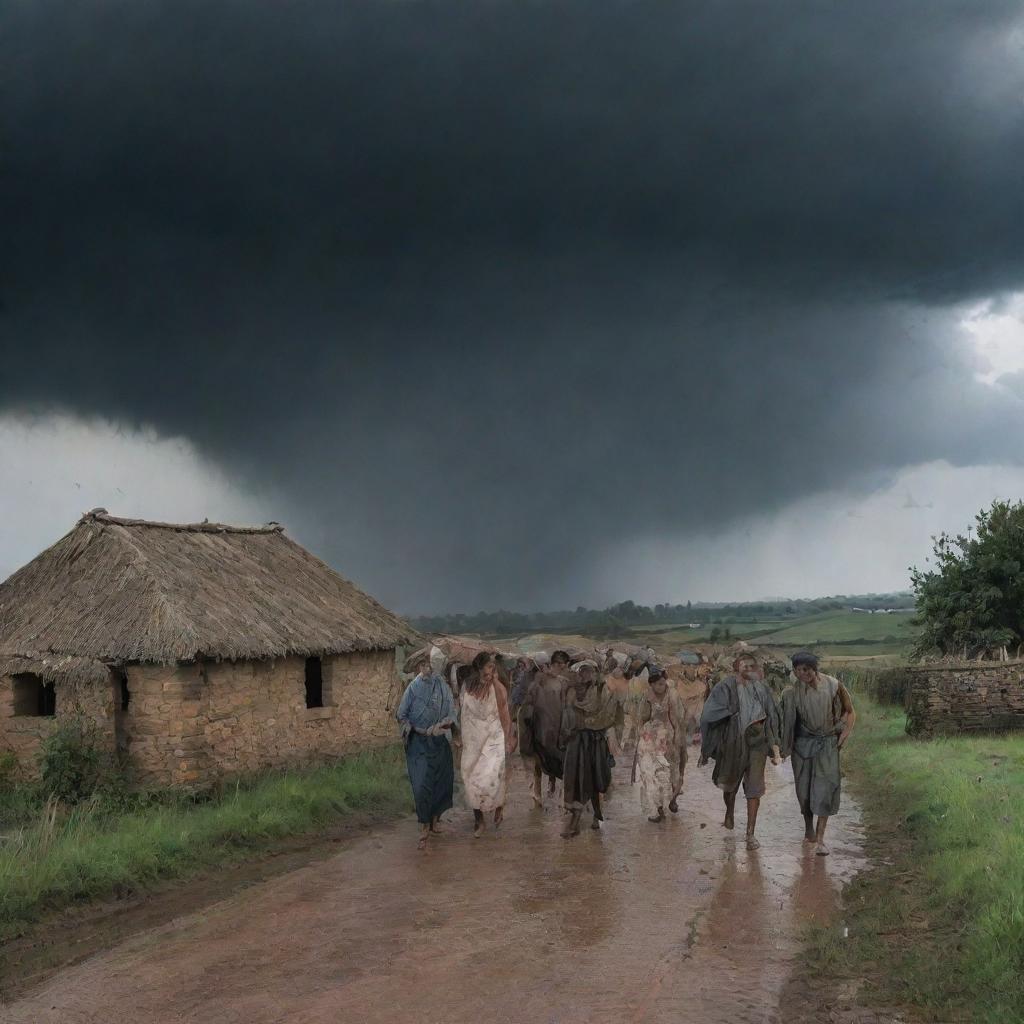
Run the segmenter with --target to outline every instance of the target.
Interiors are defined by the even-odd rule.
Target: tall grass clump
[[[16,934],[41,913],[76,901],[133,893],[161,879],[180,877],[198,869],[245,856],[276,839],[315,831],[362,811],[381,817],[399,815],[410,803],[401,748],[388,748],[360,753],[338,763],[297,771],[264,774],[229,785],[218,794],[201,797],[175,792],[133,794],[100,789],[72,804],[39,786],[32,816],[7,830],[0,845],[0,940]]]
[[[885,964],[881,995],[927,1010],[942,1020],[960,1014],[983,1024],[1020,1020],[1024,988],[1024,735],[980,736],[916,740],[904,735],[904,715],[862,695],[858,703],[858,723],[846,757],[868,825],[868,837],[875,866],[857,879],[846,894],[850,942],[823,944],[818,951],[856,973]]]
[[[852,694],[863,694],[878,704],[895,707],[904,708],[913,678],[912,672],[903,666],[883,669],[871,668],[844,669],[839,672],[839,676]]]

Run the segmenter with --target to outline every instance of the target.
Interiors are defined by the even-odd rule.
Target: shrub
[[[873,695],[878,702],[885,705],[904,707],[913,677],[911,673],[904,668],[892,668],[875,673]]]
[[[58,727],[42,744],[40,752],[41,786],[44,794],[70,804],[77,803],[100,791],[115,788],[117,776],[113,755],[102,750],[95,729],[77,720],[62,721]]]
[[[904,707],[907,695],[912,679],[912,674],[905,668],[893,668],[889,669],[861,669],[840,671],[839,675],[843,682],[852,693],[866,694],[878,703],[884,705]]]
[[[0,752],[0,791],[6,791],[12,788],[17,780],[19,767],[16,755],[11,751]]]

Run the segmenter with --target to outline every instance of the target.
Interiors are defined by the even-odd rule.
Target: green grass
[[[836,611],[807,617],[785,625],[781,628],[759,637],[759,643],[776,645],[808,645],[818,643],[831,644],[858,641],[878,642],[893,639],[911,641],[917,633],[917,627],[911,625],[911,615],[902,613],[889,615]]]
[[[677,645],[683,648],[687,643],[707,642],[714,625],[708,624],[693,630],[684,625],[645,627],[632,627],[634,642],[652,641],[662,645]],[[779,629],[791,620],[774,619],[772,620],[759,620],[754,622],[730,624],[729,628],[733,639],[743,639]]]
[[[968,1019],[983,1024],[1024,1021],[1024,736],[913,740],[904,735],[904,716],[898,709],[880,707],[861,693],[858,697],[859,720],[846,762],[865,814],[873,867],[856,879],[845,894],[847,941],[835,927],[814,933],[811,946],[819,968],[872,980],[876,1000],[917,1007],[935,1020]]]
[[[166,794],[134,802],[103,797],[66,809],[52,801],[33,807],[25,795],[8,794],[4,803],[8,818],[19,816],[22,824],[7,827],[0,849],[0,940],[12,938],[43,913],[79,901],[132,893],[163,879],[183,877],[200,869],[247,856],[277,840],[323,828],[357,812],[394,816],[408,808],[410,800],[401,747],[392,747],[358,754],[337,764],[288,773],[268,773],[231,787],[219,796],[198,804],[184,795]]]
[[[829,671],[845,662],[854,663],[870,659],[873,665],[893,665],[906,663],[909,645],[904,641],[892,642],[827,644],[814,645],[813,650],[822,658]],[[790,654],[796,647],[778,648],[785,655]]]
[[[886,615],[860,613],[838,610],[797,617],[768,619],[746,622],[726,623],[733,639],[757,640],[758,644],[789,646],[820,644],[844,644],[861,640],[868,644],[887,641],[907,643],[916,636],[917,628],[911,624],[911,615],[903,613]],[[682,626],[634,627],[634,634],[665,642],[676,642],[682,644],[708,638],[713,625],[705,625],[696,630]]]

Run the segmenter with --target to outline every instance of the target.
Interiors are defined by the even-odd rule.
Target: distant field
[[[718,630],[728,627],[731,636],[724,643],[743,640],[760,647],[778,647],[780,654],[787,655],[802,647],[811,647],[831,665],[867,663],[877,667],[897,663],[905,658],[917,633],[917,627],[911,625],[912,614],[906,613],[884,615],[857,613],[840,610],[785,618],[760,619],[751,622],[720,624]],[[663,624],[649,627],[632,626],[619,637],[602,632],[589,635],[544,633],[523,637],[491,635],[487,638],[508,649],[551,650],[558,646],[586,647],[595,642],[648,643],[662,656],[670,656],[689,646],[709,644],[712,624],[693,630],[685,625]],[[519,646],[525,639],[526,648]]]
[[[694,630],[682,625],[660,625],[652,627],[635,626],[632,630],[639,635],[648,636],[659,641],[695,641],[701,639],[707,640],[714,625],[706,625]],[[750,636],[771,633],[802,620],[794,618],[772,618],[728,625],[732,636],[738,638],[746,638]]]
[[[788,647],[820,645],[827,648],[837,645],[844,647],[846,655],[865,655],[896,652],[910,646],[918,629],[911,624],[912,615],[904,613],[885,615],[849,612],[840,610],[801,617],[728,624],[731,638],[755,641],[759,645]],[[694,630],[681,626],[662,626],[649,629],[640,628],[633,630],[639,638],[647,637],[660,646],[707,640],[713,627],[707,626]]]
[[[771,633],[758,637],[760,644],[793,644],[834,643],[861,640],[872,642],[885,641],[891,639],[904,642],[911,642],[917,634],[917,627],[911,626],[911,614],[875,615],[842,611],[837,611],[790,622]]]

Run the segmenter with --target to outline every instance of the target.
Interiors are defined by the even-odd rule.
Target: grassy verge
[[[875,703],[862,692],[858,701],[858,726],[845,763],[864,811],[872,868],[861,874],[845,892],[845,919],[838,928],[818,930],[811,937],[812,960],[819,973],[867,980],[870,1001],[912,1007],[929,1020],[970,1020],[983,1024],[1023,1020],[1024,987],[1024,736],[914,740],[905,736],[903,711]],[[849,939],[841,938],[843,925],[849,928]]]
[[[162,879],[183,877],[202,868],[245,857],[279,839],[323,828],[359,811],[391,817],[407,809],[411,801],[400,747],[362,753],[337,764],[302,771],[258,775],[200,803],[179,793],[135,797],[99,796],[69,809],[51,800],[33,805],[24,788],[9,795],[3,809],[20,823],[7,825],[0,848],[0,940],[12,938],[43,913],[78,901],[130,894]]]

